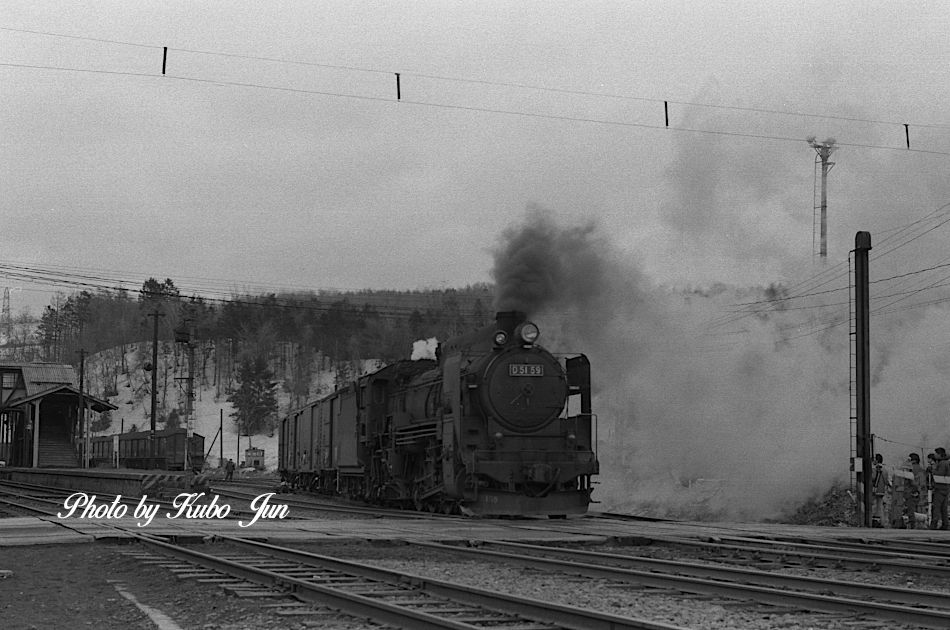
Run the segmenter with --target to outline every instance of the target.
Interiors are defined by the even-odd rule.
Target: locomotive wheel
[[[400,500],[400,493],[398,488],[392,483],[387,483],[385,486],[376,488],[375,492],[376,498],[376,502],[380,505],[391,507],[401,508],[405,507]]]

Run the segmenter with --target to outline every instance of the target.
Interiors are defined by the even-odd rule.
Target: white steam
[[[498,291],[497,308],[525,310],[541,326],[543,343],[554,352],[584,352],[591,361],[602,473],[595,497],[604,507],[691,518],[771,518],[849,476],[848,327],[803,336],[813,314],[807,310],[768,310],[768,315],[742,318],[741,323],[718,328],[712,324],[741,302],[766,299],[765,289],[683,293],[655,286],[593,223],[561,227],[539,208],[531,208],[521,225],[506,230],[495,253],[494,275]],[[931,359],[923,369],[930,377],[922,381],[904,363],[911,355],[891,347],[889,364],[900,366],[902,372],[878,374],[877,390],[906,398],[910,382],[922,382],[909,409],[914,423],[899,435],[913,441],[929,437],[947,441],[945,384],[950,368],[947,359]],[[911,331],[904,334],[916,348],[928,337],[913,340]],[[889,423],[882,419],[877,426],[890,432]],[[950,329],[944,309],[942,327]]]
[[[435,337],[423,340],[418,340],[413,343],[413,348],[411,356],[411,360],[415,361],[423,359],[436,359],[436,351],[438,347],[438,341]]]

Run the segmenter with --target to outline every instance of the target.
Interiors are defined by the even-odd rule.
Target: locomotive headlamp
[[[494,333],[494,341],[495,345],[500,346],[504,345],[508,341],[508,336],[506,332],[500,330]]]
[[[525,322],[520,329],[520,335],[523,341],[528,344],[534,344],[537,340],[540,334],[538,326],[531,322]]]

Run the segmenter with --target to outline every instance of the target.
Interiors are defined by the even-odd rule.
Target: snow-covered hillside
[[[213,344],[199,344],[195,352],[195,411],[192,426],[195,433],[204,436],[208,466],[217,467],[221,460],[233,459],[238,464],[245,460],[244,451],[250,446],[264,449],[267,470],[276,470],[278,455],[278,432],[239,437],[236,425],[231,416],[235,408],[227,401],[228,389],[237,386],[232,366],[220,360]],[[112,426],[95,434],[105,435],[133,429],[148,430],[150,426],[151,390],[151,373],[143,368],[151,362],[152,350],[150,342],[142,342],[101,352],[88,358],[86,364],[86,390],[108,400],[119,408],[112,413]],[[277,359],[271,360],[271,367],[280,385],[277,390],[279,417],[308,401],[330,392],[341,373],[351,376],[375,369],[381,364],[374,359],[346,365],[330,364],[317,355],[305,367],[291,366]],[[166,427],[161,420],[177,411],[184,427],[187,419],[184,415],[188,370],[188,357],[182,344],[163,342],[159,344],[157,379],[158,430]],[[297,380],[307,381],[306,393],[294,399],[283,385],[295,368],[298,372]],[[303,380],[299,375],[300,370],[304,371]]]

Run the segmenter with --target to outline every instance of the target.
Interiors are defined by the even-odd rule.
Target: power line
[[[839,302],[819,304],[814,304],[803,306],[783,306],[780,308],[776,308],[776,312],[782,312],[796,310],[808,310],[841,306],[846,306],[851,303],[850,302]],[[912,290],[900,291],[882,295],[872,296],[871,300],[880,300],[898,296],[909,296],[921,291],[917,289]],[[932,270],[933,268],[907,273],[890,279],[907,276]],[[926,288],[937,288],[946,286],[950,286],[950,282],[946,282],[939,284],[934,284]],[[884,280],[870,281],[870,285],[876,282],[883,282]],[[740,313],[744,313],[745,311],[738,310],[733,312]],[[945,280],[950,279],[950,276],[940,279]],[[944,301],[942,298],[936,301]],[[949,265],[940,265],[944,267]]]
[[[780,287],[790,293],[769,299],[737,303],[741,308],[730,312],[706,324],[709,330],[736,323],[751,316],[757,316],[777,312],[848,306],[850,302],[805,305],[798,307],[786,306],[792,300],[830,294],[847,290],[847,286],[820,291],[814,290],[839,279],[847,277],[849,273],[847,269],[840,270],[846,263],[839,263],[789,287]],[[945,216],[950,203],[946,203],[923,217],[906,225],[883,231],[891,234],[880,243],[896,243],[878,255],[876,259],[889,255],[950,222]],[[926,291],[950,285],[950,274],[938,279],[923,287],[874,296],[872,300],[879,301],[895,297],[899,298],[876,308],[870,314],[875,315],[888,314],[902,310],[939,304],[950,301],[950,297],[943,297],[894,309],[888,307],[896,303]],[[782,339],[789,341],[821,333],[845,324],[850,320],[850,311],[842,310],[811,322],[799,322],[777,327],[780,332],[808,326],[808,331]],[[872,281],[871,283],[881,283],[918,275],[950,267],[949,258],[931,266]],[[921,232],[912,232],[912,228],[925,228]],[[738,334],[744,331],[734,331],[726,334]],[[936,220],[935,225],[926,225]]]
[[[845,291],[847,286],[821,291],[814,290],[849,275],[842,262],[837,264],[785,289],[789,294],[763,300],[734,304],[747,307],[712,320],[707,325],[711,328],[717,328],[731,324],[753,315],[758,315],[776,310],[779,304],[786,304],[789,300]],[[950,215],[946,215],[950,202],[940,206],[917,220],[903,226],[885,231],[895,233],[883,239],[879,245],[896,242],[896,244],[875,256],[872,260],[877,260],[900,249],[950,222]],[[922,227],[931,221],[939,221],[918,234],[907,233],[915,227]],[[932,267],[911,272],[906,275],[914,275],[943,267],[942,263]],[[905,276],[896,276],[873,281],[883,282]],[[820,280],[825,276],[831,276],[826,279]]]
[[[141,282],[137,280],[124,280],[118,275],[124,272],[105,269],[96,270],[70,266],[48,264],[43,266],[32,266],[28,263],[9,261],[0,261],[0,273],[7,269],[7,275],[23,272],[38,274],[48,274],[54,277],[60,276],[68,278],[104,282],[108,288],[115,289],[130,285],[129,290],[136,290]],[[278,284],[258,281],[231,280],[202,277],[175,275],[180,281],[184,279],[190,290],[228,295],[237,292],[239,287],[246,292],[251,290],[292,292],[297,291],[315,291],[313,286]],[[322,287],[318,291],[335,292],[357,291],[360,289],[335,287]],[[155,274],[144,272],[133,272],[144,277],[154,277]]]
[[[875,280],[870,282],[871,284],[893,280],[911,276],[946,267],[950,267],[950,263],[942,263],[930,267],[909,272],[881,279]]]
[[[935,123],[912,123],[847,116],[745,106],[735,106],[649,97],[561,88],[516,82],[494,81],[442,75],[400,71],[399,75],[451,82],[531,90],[553,93],[655,103],[665,103],[693,107],[781,115],[793,117],[820,119],[883,125],[903,126],[911,124],[915,127],[942,129],[950,129],[950,125]],[[194,54],[270,62],[275,63],[387,75],[392,76],[396,71],[357,66],[314,62],[255,55],[147,44],[26,29],[0,26],[0,30],[45,36],[154,49],[163,49]]]
[[[64,274],[60,278],[46,270],[23,268],[14,271],[0,262],[0,275],[27,281],[87,290],[91,289],[106,292],[119,291],[134,292],[140,295],[169,299],[185,303],[190,301],[189,297],[182,295],[175,297],[159,291],[148,291],[141,289],[127,290],[120,285],[135,283],[121,278],[79,279],[73,274]],[[298,302],[292,297],[278,295],[274,293],[265,294],[252,299],[242,299],[232,294],[228,297],[216,297],[205,294],[201,295],[194,295],[205,303],[246,306],[265,308],[279,308],[327,313],[336,310],[333,304],[317,305]],[[366,315],[395,320],[404,320],[416,310],[424,311],[419,306],[413,305],[402,306],[393,304],[383,307],[369,303],[371,310]],[[473,316],[475,312],[460,306],[459,310],[462,315]],[[328,295],[313,295],[314,299],[335,297],[339,294],[332,293]],[[351,309],[361,311],[364,305],[351,303]],[[190,287],[178,287],[179,291],[191,292]],[[389,300],[391,296],[385,294],[382,299]],[[305,300],[311,296],[303,296]]]
[[[673,131],[731,137],[800,143],[803,139],[796,137],[683,127],[630,122],[584,117],[527,112],[514,110],[403,99],[397,101],[402,104],[470,112],[498,114],[548,120],[583,123],[632,128]],[[299,94],[315,95],[375,102],[394,103],[392,98],[281,86],[274,86],[255,83],[179,76],[166,74],[160,75],[146,73],[31,64],[0,62],[0,67],[109,75],[151,79],[158,78],[218,86],[251,88]],[[838,141],[837,146],[917,153],[931,155],[950,156],[950,152]]]
[[[742,306],[762,304],[770,304],[774,305],[777,302],[784,302],[807,297],[812,297],[820,295],[839,292],[848,287],[833,289],[809,293],[797,294],[792,296],[747,302],[737,303],[736,306]],[[950,267],[950,263],[944,263],[925,268],[912,271],[885,278],[870,281],[870,284],[874,284],[907,277],[946,267]],[[828,304],[816,305],[822,307],[831,306]],[[786,310],[790,308],[783,305],[782,310]],[[839,304],[848,304],[847,301]]]

